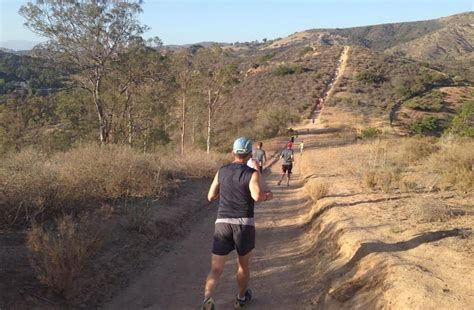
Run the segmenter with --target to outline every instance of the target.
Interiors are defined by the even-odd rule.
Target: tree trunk
[[[207,154],[211,153],[210,152],[211,135],[212,123],[212,105],[211,90],[209,87],[208,92],[208,115],[207,134]]]
[[[185,149],[185,140],[186,128],[185,124],[186,108],[186,98],[184,93],[182,96],[182,102],[181,128],[181,155],[184,155]]]
[[[99,135],[102,146],[103,145],[107,144],[109,139],[109,134],[111,125],[105,114],[103,110],[103,104],[101,98],[101,87],[102,81],[100,73],[96,71],[96,76],[95,85],[94,89],[93,96],[94,101],[98,115],[99,121]]]

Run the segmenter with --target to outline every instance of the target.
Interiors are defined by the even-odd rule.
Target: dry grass
[[[440,199],[428,198],[424,197],[420,197],[411,201],[413,213],[418,222],[422,223],[443,222],[447,221],[453,218],[466,215],[466,211],[462,209],[451,206],[444,201]]]
[[[157,198],[167,193],[174,177],[197,177],[212,176],[220,164],[224,162],[227,156],[194,152],[190,156],[180,157],[161,157],[156,154],[145,154],[139,153],[126,147],[114,146],[99,147],[93,144],[48,157],[40,153],[29,150],[6,156],[0,169],[0,226],[8,226],[18,223],[25,223],[32,219],[38,219],[38,215],[48,217],[59,212],[74,213],[80,212],[81,208],[110,201],[122,199],[148,197]]]
[[[419,162],[421,160],[426,158],[430,155],[438,150],[435,139],[429,138],[417,137],[419,138],[409,138],[404,140],[399,147],[400,148],[399,159],[400,161],[409,165]]]
[[[328,183],[312,179],[310,179],[305,183],[305,188],[307,192],[312,199],[315,202],[328,195],[330,187]]]
[[[440,150],[436,153],[432,155],[425,165],[425,169],[438,175],[440,181],[439,187],[446,189],[455,189],[466,192],[474,190],[474,141],[471,139],[457,139],[448,137],[448,138],[443,139],[438,143]]]
[[[40,282],[46,285],[56,293],[65,296],[74,286],[74,280],[81,272],[86,262],[98,249],[104,240],[110,226],[103,223],[107,221],[109,209],[101,209],[97,212],[89,213],[85,213],[76,218],[70,215],[57,219],[52,227],[49,227],[38,224],[33,224],[31,229],[27,232],[27,246],[30,252],[30,260]]]

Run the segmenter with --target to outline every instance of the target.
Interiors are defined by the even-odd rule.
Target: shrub
[[[452,188],[464,191],[469,191],[474,189],[474,143],[468,140],[466,141],[446,138],[440,142],[440,150],[431,157],[427,164],[427,170],[434,172],[440,176],[440,186],[443,188]]]
[[[311,179],[305,184],[305,188],[312,200],[316,202],[318,200],[328,195],[329,190],[329,186],[327,183]]]
[[[302,56],[303,56],[310,52],[313,52],[314,50],[311,46],[307,46],[305,47],[300,51],[299,55]]]
[[[365,139],[371,139],[379,137],[381,135],[382,131],[379,129],[371,127],[368,127],[361,130],[362,137]]]
[[[401,150],[399,155],[401,161],[406,163],[411,164],[427,157],[438,150],[438,148],[435,143],[435,140],[421,137],[417,138],[412,138],[405,140],[402,144],[400,148]]]
[[[130,204],[132,205],[127,205],[126,209],[127,221],[127,225],[130,230],[133,230],[139,233],[143,233],[149,231],[153,229],[152,222],[153,217],[152,210],[151,206],[148,204],[144,205],[138,204]]]
[[[195,151],[192,155],[160,158],[155,154],[143,154],[124,146],[111,145],[102,147],[95,145],[88,145],[62,153],[48,157],[41,153],[30,150],[26,150],[16,154],[11,154],[3,158],[3,162],[0,168],[0,194],[2,198],[0,202],[0,226],[9,226],[15,223],[24,223],[43,215],[47,218],[54,214],[60,213],[65,211],[77,213],[92,204],[98,204],[112,200],[149,197],[156,198],[166,194],[171,186],[173,176],[184,176],[205,177],[213,175],[220,164],[225,161],[225,156],[207,154]]]
[[[262,62],[266,62],[272,59],[276,54],[277,53],[271,52],[273,53],[269,53],[264,55],[260,57],[260,61]]]
[[[433,116],[426,116],[422,118],[422,119],[415,122],[411,125],[410,129],[412,133],[423,135],[433,134],[440,130],[441,128],[439,124],[439,119]]]
[[[257,115],[257,120],[254,128],[254,132],[259,133],[260,137],[257,138],[270,138],[282,133],[287,128],[289,124],[299,122],[300,117],[297,113],[290,112],[286,109],[270,109],[272,110],[262,111]]]
[[[444,99],[446,96],[446,94],[438,90],[433,90],[428,95],[420,97],[413,98],[407,101],[404,105],[409,108],[417,110],[428,111],[434,111],[438,112],[442,110],[444,106]]]
[[[84,214],[78,218],[68,215],[56,220],[52,228],[37,224],[33,224],[31,229],[27,233],[27,246],[30,252],[30,260],[40,282],[46,285],[56,293],[64,296],[73,288],[74,280],[81,272],[88,258],[92,256],[98,250],[106,235],[110,226],[105,224],[107,209],[103,209],[101,212],[89,213]]]
[[[293,65],[295,66],[279,66],[276,70],[275,68],[274,74],[277,76],[282,76],[294,74],[299,74],[304,72],[304,68],[303,67],[298,65]]]
[[[458,113],[453,119],[447,132],[449,134],[474,138],[474,101],[469,101],[464,103]]]
[[[370,70],[366,70],[361,72],[356,75],[356,80],[365,84],[380,84],[386,81],[386,78],[381,74]]]

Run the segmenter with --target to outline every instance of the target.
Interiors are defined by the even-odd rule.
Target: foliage
[[[296,114],[286,109],[277,108],[265,111],[261,111],[257,116],[257,120],[254,129],[256,134],[259,135],[259,138],[270,138],[282,133],[283,133],[290,124],[299,121],[299,116]]]
[[[434,111],[438,112],[442,110],[444,105],[444,99],[446,96],[446,94],[438,90],[434,90],[424,96],[417,97],[410,99],[404,103],[405,106],[412,109],[426,111]]]
[[[30,260],[40,282],[46,285],[54,292],[63,296],[66,296],[74,286],[76,277],[80,275],[88,259],[97,252],[107,234],[109,226],[104,224],[107,220],[107,215],[111,209],[104,209],[94,212],[83,214],[77,218],[69,215],[56,219],[53,227],[47,227],[40,224],[33,223],[32,227],[27,234],[27,246],[30,253]]]
[[[115,113],[116,101],[104,94],[104,84],[111,83],[116,85],[120,94],[125,96],[125,102],[128,102],[129,96],[127,92],[129,79],[122,84],[120,78],[112,74],[112,70],[122,51],[133,45],[146,45],[141,36],[147,28],[139,23],[137,16],[141,11],[141,1],[115,1],[111,0],[99,1],[65,1],[45,0],[34,3],[30,2],[20,8],[20,14],[26,18],[26,26],[36,33],[50,40],[46,44],[47,51],[59,62],[73,66],[77,71],[77,82],[90,93],[91,103],[95,106],[99,122],[99,134],[102,144],[108,143]]]
[[[446,133],[449,134],[474,138],[474,101],[471,100],[464,103],[458,113],[453,119]]]
[[[366,71],[361,72],[356,75],[356,80],[362,83],[367,84],[380,84],[384,82],[385,82],[386,78],[381,74],[374,71],[368,70],[364,70]]]
[[[298,65],[295,65],[291,66],[280,66],[274,70],[274,74],[277,76],[282,76],[294,74],[299,74],[304,72],[304,68],[302,66]]]
[[[266,54],[262,56],[259,58],[260,62],[267,62],[273,58],[276,54],[275,52],[271,52],[271,53]]]
[[[307,46],[305,47],[300,51],[299,55],[302,56],[303,56],[309,53],[314,51],[314,50],[311,46]]]
[[[371,139],[379,137],[382,133],[382,132],[380,129],[371,127],[368,127],[361,130],[362,137],[365,139]]]
[[[422,135],[426,135],[435,133],[441,129],[440,124],[439,125],[440,120],[436,117],[432,116],[425,116],[420,120],[418,120],[413,123],[410,128],[411,132],[417,134]]]

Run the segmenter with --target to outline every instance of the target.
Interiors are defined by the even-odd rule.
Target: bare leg
[[[239,289],[239,297],[244,297],[247,289],[250,276],[249,268],[249,264],[251,253],[250,251],[249,253],[243,256],[238,256],[238,262],[237,281]]]
[[[205,289],[205,294],[204,299],[211,297],[213,294],[216,286],[222,274],[227,258],[227,256],[222,256],[213,254],[212,256],[211,265],[211,270],[206,280]]]

